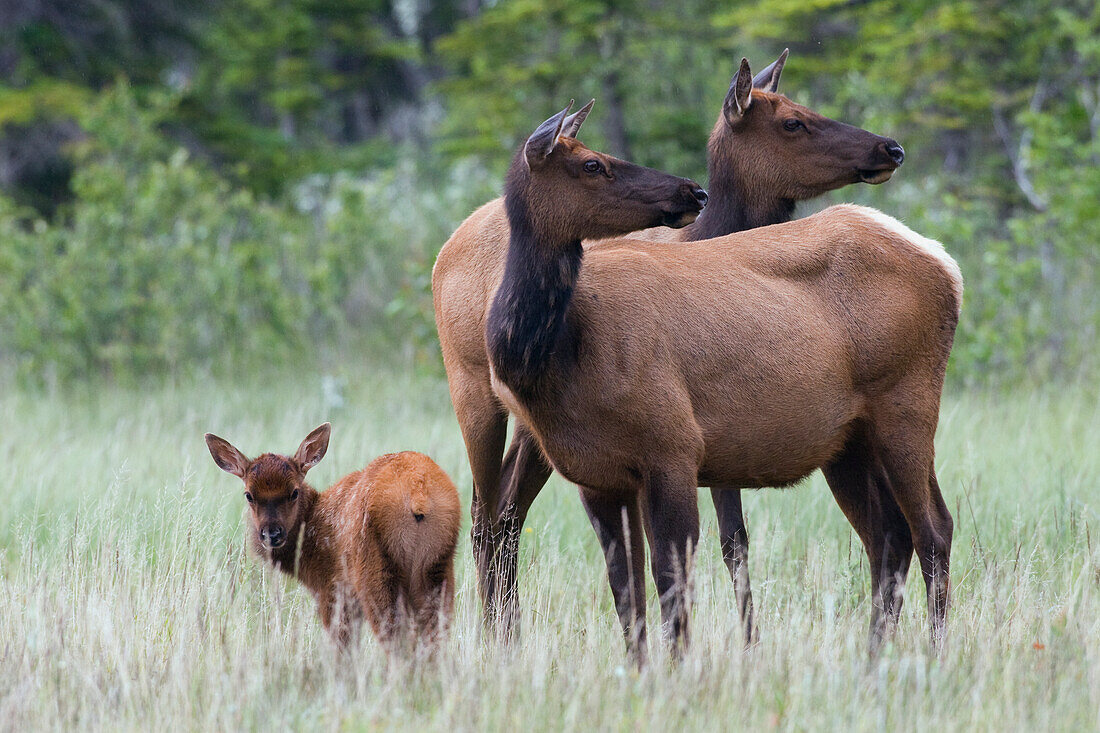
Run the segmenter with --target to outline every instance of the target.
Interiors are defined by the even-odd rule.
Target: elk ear
[[[304,472],[316,465],[324,456],[327,451],[331,430],[331,424],[326,422],[311,432],[302,442],[295,455],[295,459]]]
[[[540,164],[553,150],[557,144],[567,114],[573,103],[572,99],[567,107],[541,124],[527,140],[524,147],[524,157],[529,168]]]
[[[753,78],[753,87],[759,89],[773,93],[777,91],[781,74],[789,53],[789,47],[781,53],[778,59],[763,70]]]
[[[563,123],[562,129],[560,133],[562,137],[575,138],[581,126],[590,112],[595,102],[594,98],[576,112],[566,117]]]
[[[247,468],[250,462],[241,452],[227,441],[211,433],[206,433],[205,440],[214,462],[223,470],[243,479]]]
[[[737,123],[743,116],[751,104],[752,99],[751,95],[753,82],[749,64],[746,58],[743,58],[738,72],[732,80],[723,106],[723,110],[726,120],[731,124]]]

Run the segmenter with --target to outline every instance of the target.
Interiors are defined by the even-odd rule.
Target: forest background
[[[48,385],[96,377],[130,384],[154,376],[306,363],[322,371],[367,354],[441,375],[428,283],[434,256],[460,220],[497,194],[512,150],[532,128],[570,99],[598,98],[584,141],[598,149],[705,182],[705,141],[742,55],[758,70],[791,47],[780,91],[830,116],[900,140],[908,152],[904,167],[885,186],[847,188],[798,212],[849,199],[878,207],[944,244],[962,265],[967,292],[950,373],[955,382],[1010,385],[1080,377],[1094,370],[1100,312],[1100,7],[1089,1],[781,0],[731,3],[603,0],[197,0],[110,0],[74,5],[56,0],[24,0],[0,6],[0,361],[10,380]]]

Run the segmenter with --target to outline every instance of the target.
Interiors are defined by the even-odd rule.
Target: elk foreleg
[[[628,655],[638,668],[645,664],[647,644],[646,635],[645,580],[645,536],[638,496],[634,494],[610,495],[589,490],[581,487],[580,497],[603,550],[615,606],[623,631]]]
[[[652,570],[659,595],[662,612],[662,626],[665,638],[669,641],[674,658],[681,658],[690,643],[689,618],[692,601],[692,574],[695,552],[699,535],[699,518],[697,502],[697,481],[694,471],[655,471],[648,479],[646,489],[650,524],[651,560]]]

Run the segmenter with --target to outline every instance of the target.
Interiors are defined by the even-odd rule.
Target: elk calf
[[[216,465],[244,481],[251,523],[253,549],[285,573],[296,576],[314,595],[324,627],[342,648],[353,639],[365,615],[378,639],[389,649],[402,642],[435,641],[446,629],[453,608],[454,588],[453,561],[460,523],[460,501],[455,487],[443,470],[427,456],[413,452],[392,453],[373,460],[365,469],[349,474],[322,493],[307,485],[305,475],[327,452],[331,427],[327,422],[308,434],[293,457],[267,453],[251,460],[225,440],[209,433],[204,437]]]

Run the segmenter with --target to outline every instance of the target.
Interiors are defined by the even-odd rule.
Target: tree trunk
[[[606,109],[605,126],[605,131],[612,155],[631,161],[633,157],[626,128],[622,97],[619,88],[619,75],[617,71],[611,71],[602,78],[602,90],[603,96],[599,103]]]

